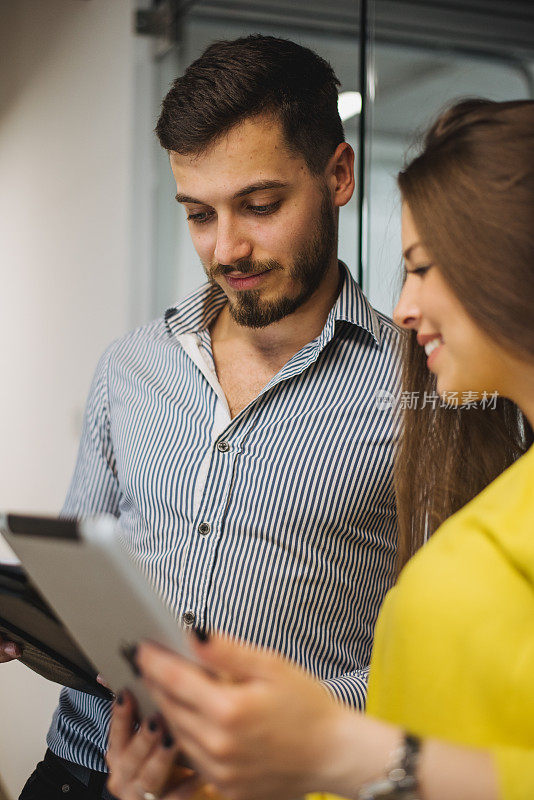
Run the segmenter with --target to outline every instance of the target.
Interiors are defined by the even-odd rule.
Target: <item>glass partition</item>
[[[484,5],[467,2],[458,12],[451,3],[444,15],[444,3],[391,2],[384,0],[375,0],[371,7],[373,34],[371,60],[371,91],[374,95],[366,133],[369,149],[368,206],[368,231],[365,258],[364,287],[374,306],[390,316],[399,292],[401,283],[400,206],[395,179],[411,146],[441,109],[455,99],[477,96],[497,100],[510,100],[531,97],[534,59],[534,38],[530,40],[531,55],[528,50],[528,36],[521,40],[520,19],[513,19],[513,2],[508,17],[490,3]]]
[[[195,0],[181,5],[185,10],[180,20],[178,41],[162,53],[155,48],[153,118],[173,79],[213,41],[257,32],[286,37],[311,47],[331,62],[341,82],[340,93],[361,92],[360,63],[367,64],[366,124],[362,139],[366,156],[361,184],[363,197],[356,195],[340,214],[340,255],[357,278],[359,274],[360,249],[359,238],[361,206],[363,239],[362,253],[363,287],[374,305],[390,315],[400,288],[400,208],[394,181],[411,143],[446,104],[461,97],[480,96],[501,100],[534,96],[534,5],[521,0],[504,4],[495,0],[467,0],[461,4],[446,0],[339,0],[327,6],[320,0]],[[183,210],[174,201],[175,189],[165,153],[153,142],[152,252],[150,313],[153,317],[204,280],[203,270],[191,243]],[[358,154],[360,145],[360,115],[355,105],[345,120],[346,137]],[[360,39],[360,30],[368,30],[366,41]]]

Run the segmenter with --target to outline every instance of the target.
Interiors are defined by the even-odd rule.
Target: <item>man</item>
[[[63,512],[71,517],[107,511],[119,516],[127,545],[184,626],[221,631],[276,649],[308,669],[344,702],[362,708],[365,702],[366,673],[377,609],[392,579],[396,534],[395,506],[390,473],[394,427],[391,409],[377,402],[377,394],[396,391],[396,330],[390,321],[372,309],[345,267],[337,261],[337,216],[354,192],[353,151],[345,141],[337,109],[337,80],[330,66],[310,50],[277,38],[256,36],[214,44],[177,79],[164,101],[156,131],[169,155],[179,202],[186,210],[192,239],[210,282],[152,323],[113,343],[99,362],[90,395],[77,465]],[[24,800],[40,796],[35,787],[91,785],[88,797],[106,796],[103,786],[109,703],[65,688],[49,732],[47,761],[22,794]]]

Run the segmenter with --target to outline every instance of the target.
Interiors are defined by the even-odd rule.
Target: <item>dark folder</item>
[[[63,625],[39,593],[32,585],[22,567],[16,565],[0,564],[0,635],[22,646],[22,656],[18,660],[48,680],[106,699],[112,699],[112,693],[96,681],[97,671],[93,665],[72,639]]]

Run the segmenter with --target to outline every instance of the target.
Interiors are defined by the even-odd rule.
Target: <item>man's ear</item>
[[[355,188],[354,165],[355,156],[354,151],[348,142],[342,142],[337,147],[334,153],[330,158],[326,169],[328,184],[333,193],[333,199],[335,207],[340,207],[346,205],[352,197]]]

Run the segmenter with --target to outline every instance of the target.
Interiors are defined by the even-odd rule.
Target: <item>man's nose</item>
[[[411,287],[411,283],[408,278],[404,284],[398,303],[393,312],[393,318],[397,325],[406,329],[412,329],[416,330],[419,328],[421,316],[417,301],[416,294]]]
[[[232,265],[242,259],[250,257],[253,249],[250,240],[238,226],[235,221],[231,218],[226,219],[219,217],[217,221],[217,238],[214,253],[214,259],[218,264]]]

